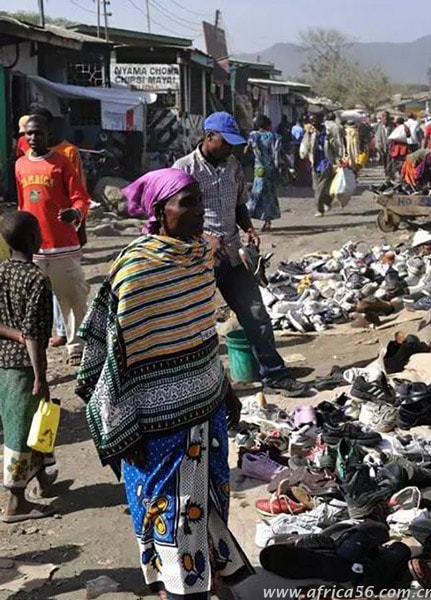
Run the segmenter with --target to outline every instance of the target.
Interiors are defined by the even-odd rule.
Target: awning
[[[136,106],[139,104],[153,104],[157,99],[157,95],[153,93],[126,89],[121,86],[117,88],[88,87],[64,84],[50,81],[40,76],[27,76],[28,80],[40,89],[54,94],[60,97],[80,99],[90,99],[102,102],[106,102],[124,105],[128,107]]]
[[[153,104],[157,98],[156,94],[143,91],[133,91],[123,87],[111,88],[89,87],[78,86],[52,82],[39,76],[27,76],[30,88],[31,110],[39,106],[43,106],[49,109],[54,116],[62,116],[59,98],[69,98],[99,101],[101,110],[101,123],[103,128],[111,130],[136,131],[144,131],[143,104]]]

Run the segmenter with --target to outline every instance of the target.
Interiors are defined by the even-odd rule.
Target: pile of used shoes
[[[340,394],[315,406],[298,406],[290,412],[251,401],[244,403],[243,422],[235,440],[239,453],[238,465],[244,476],[267,483],[268,496],[256,499],[255,508],[261,519],[256,528],[255,544],[262,549],[260,561],[264,568],[289,579],[318,579],[373,586],[378,590],[410,585],[413,576],[421,585],[431,582],[431,559],[427,554],[431,549],[431,505],[424,490],[431,486],[431,437],[395,431],[421,425],[431,425],[431,385],[397,379],[391,380],[377,362],[364,369],[349,369],[343,373],[343,379],[351,384],[350,392]],[[414,538],[424,549],[424,557],[412,560],[409,547],[398,541],[406,537]],[[397,336],[389,358],[395,356],[407,338]]]
[[[349,242],[340,249],[330,253],[313,253],[296,262],[281,262],[276,272],[270,276],[268,286],[261,291],[263,299],[271,318],[274,329],[304,332],[322,331],[333,325],[351,320],[359,327],[379,323],[382,316],[387,316],[403,306],[409,310],[426,310],[431,308],[431,257],[417,255],[417,249],[421,244],[421,236],[428,235],[431,241],[431,234],[418,231],[410,248],[400,250],[385,246],[375,247],[365,252],[359,251],[357,243]]]

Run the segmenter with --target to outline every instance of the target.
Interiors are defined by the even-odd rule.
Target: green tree
[[[14,18],[18,20],[33,24],[39,24],[39,15],[37,12],[19,11],[8,11],[0,10],[0,16],[4,16]],[[65,18],[52,18],[48,16],[45,16],[45,22],[49,24],[53,24],[66,27],[70,25],[76,24],[77,23]]]

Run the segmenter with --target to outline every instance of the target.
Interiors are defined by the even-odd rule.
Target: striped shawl
[[[203,241],[196,240],[185,242],[166,237],[146,235],[131,243],[117,258],[91,306],[80,329],[80,335],[86,342],[82,361],[78,374],[78,393],[87,403],[87,420],[103,465],[115,461],[143,437],[176,430],[206,420],[219,406],[225,395],[226,383],[218,349],[218,341],[215,329],[214,301],[215,287],[211,252]]]

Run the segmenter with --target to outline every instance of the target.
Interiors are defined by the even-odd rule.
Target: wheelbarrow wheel
[[[377,217],[377,223],[379,228],[382,232],[387,233],[396,231],[399,227],[401,220],[399,216],[393,213],[388,212],[386,215],[384,211],[380,211]]]

